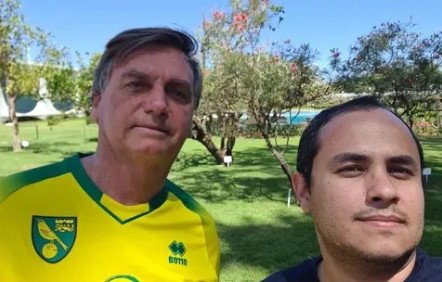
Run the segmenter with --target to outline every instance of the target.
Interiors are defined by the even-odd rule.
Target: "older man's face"
[[[302,207],[312,214],[322,252],[353,259],[358,258],[368,261],[376,261],[383,262],[397,259],[413,250],[421,240],[424,218],[424,198],[421,177],[419,152],[411,134],[403,123],[392,114],[382,109],[364,110],[342,114],[332,119],[319,133],[320,146],[313,163],[312,176],[309,199]]]
[[[158,157],[169,160],[175,157],[189,133],[191,124],[194,105],[193,72],[185,56],[180,50],[170,47],[153,45],[133,54],[123,63],[114,67],[109,81],[103,93],[95,98],[93,102],[93,115],[99,124],[99,146],[110,152],[115,152],[122,157],[126,155],[134,155],[140,157]]]

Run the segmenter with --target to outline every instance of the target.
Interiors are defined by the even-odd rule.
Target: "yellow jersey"
[[[37,168],[0,179],[0,281],[86,281],[113,282],[181,281],[218,281],[219,273],[219,242],[214,222],[210,215],[189,195],[171,182],[167,181],[163,190],[148,203],[134,206],[124,206],[102,193],[89,177],[80,161],[80,155],[75,155],[60,162]]]

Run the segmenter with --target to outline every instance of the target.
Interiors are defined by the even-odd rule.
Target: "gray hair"
[[[202,77],[199,63],[195,57],[198,47],[198,45],[194,37],[187,33],[169,28],[149,27],[147,28],[138,28],[126,30],[118,34],[109,41],[94,73],[94,80],[92,85],[91,98],[95,95],[100,95],[104,90],[110,78],[113,67],[123,62],[133,53],[144,48],[149,45],[156,44],[173,47],[177,48],[184,53],[191,68],[193,73],[194,107],[198,108],[202,90]]]

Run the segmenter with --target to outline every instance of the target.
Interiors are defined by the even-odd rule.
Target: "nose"
[[[144,110],[146,113],[151,114],[157,117],[164,117],[168,115],[168,105],[167,94],[164,89],[160,86],[155,86],[157,87],[152,88],[147,95],[144,102]]]
[[[369,174],[366,181],[367,188],[366,197],[367,204],[376,208],[385,208],[393,204],[395,204],[399,201],[399,197],[397,188],[394,182],[391,177],[388,173],[385,168],[374,171]]]

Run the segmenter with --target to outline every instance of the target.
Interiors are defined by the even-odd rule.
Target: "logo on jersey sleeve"
[[[187,259],[183,258],[184,254],[186,253],[186,249],[184,244],[183,242],[179,242],[173,241],[169,246],[169,250],[172,252],[173,256],[169,256],[169,263],[171,264],[175,264],[187,266]]]
[[[77,230],[77,217],[57,217],[33,216],[32,221],[32,241],[35,250],[42,259],[50,263],[56,263],[65,258],[72,248],[75,241]]]

